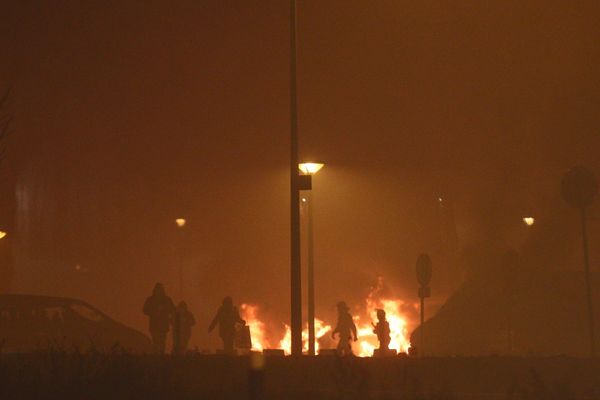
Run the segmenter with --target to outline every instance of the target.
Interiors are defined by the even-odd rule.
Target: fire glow
[[[261,351],[265,349],[270,347],[268,342],[266,336],[265,324],[257,318],[257,314],[258,306],[254,305],[246,304],[241,304],[241,318],[245,320],[248,326],[249,326],[252,344],[252,350],[257,351]]]
[[[387,298],[382,295],[383,289],[383,282],[379,278],[377,286],[373,288],[365,300],[364,308],[353,313],[353,318],[357,327],[358,335],[358,341],[352,344],[354,354],[363,357],[369,357],[373,355],[375,349],[379,347],[378,339],[373,332],[373,324],[377,324],[376,309],[383,309],[386,313],[386,318],[389,323],[391,340],[389,348],[395,350],[399,353],[407,353],[410,347],[409,334],[407,324],[408,316],[404,310],[408,304],[399,299]],[[291,331],[289,325],[284,325],[285,329],[283,339],[269,341],[265,323],[259,319],[258,306],[250,304],[241,304],[241,316],[249,326],[252,340],[252,350],[257,351],[272,348],[272,344],[276,343],[278,348],[283,349],[286,355],[291,353]],[[332,325],[325,323],[322,319],[315,318],[315,349],[318,354],[320,346],[319,340],[333,331]],[[302,333],[303,351],[308,353],[308,327],[306,326]]]
[[[315,352],[319,353],[318,352],[320,347],[319,344],[319,339],[332,330],[331,326],[326,324],[321,320],[315,317]],[[287,355],[291,354],[291,331],[290,327],[286,323],[285,328],[285,334],[283,339],[279,343],[280,347],[284,350],[285,354]],[[307,353],[309,348],[308,335],[308,325],[302,332],[303,352]]]

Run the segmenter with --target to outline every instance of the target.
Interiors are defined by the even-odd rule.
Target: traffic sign
[[[431,280],[432,274],[432,264],[430,259],[428,255],[423,253],[418,258],[416,266],[417,279],[420,285],[424,287],[428,286]]]

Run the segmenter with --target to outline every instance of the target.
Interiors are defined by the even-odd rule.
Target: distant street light
[[[313,210],[312,185],[310,190],[306,190],[306,196],[302,197],[302,202],[307,210],[308,222],[307,226],[308,234],[308,257],[307,261],[308,267],[307,271],[308,279],[308,327],[309,355],[315,355],[315,312],[314,289],[314,246],[313,223]],[[319,163],[307,162],[298,165],[299,169],[303,174],[311,177],[321,170],[325,164]]]
[[[175,222],[178,228],[178,240],[177,247],[178,247],[177,251],[179,260],[178,261],[178,268],[179,290],[179,294],[182,299],[184,294],[183,288],[184,284],[183,269],[184,258],[183,233],[183,228],[186,224],[186,219],[182,218],[176,218]]]
[[[0,231],[0,239],[1,239],[7,236],[7,232],[4,231]]]
[[[535,221],[535,218],[531,217],[525,217],[521,219],[523,220],[523,221],[527,226],[531,226],[534,225]]]

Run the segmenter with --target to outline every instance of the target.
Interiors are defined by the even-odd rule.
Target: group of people
[[[166,349],[166,342],[168,334],[172,327],[173,354],[184,354],[187,350],[193,327],[196,321],[193,315],[188,309],[186,304],[183,300],[175,307],[171,298],[167,296],[163,285],[156,282],[152,295],[147,298],[142,309],[149,320],[149,331],[151,336],[154,352],[158,354],[164,354]],[[238,309],[234,305],[231,297],[227,296],[223,300],[222,304],[208,329],[209,333],[219,324],[219,335],[223,341],[225,353],[233,353],[236,334],[236,327],[240,325],[245,326],[245,321],[241,319]]]
[[[343,300],[337,304],[338,316],[338,321],[336,327],[331,334],[334,340],[337,333],[339,338],[336,351],[340,355],[352,355],[351,342],[358,340],[357,329],[352,316],[349,311],[351,310]],[[376,335],[379,341],[380,345],[379,349],[388,350],[391,339],[389,323],[386,318],[386,312],[382,309],[377,309],[377,324],[372,323],[373,331]]]
[[[152,295],[146,299],[143,309],[144,314],[149,317],[149,329],[152,339],[154,350],[157,354],[164,354],[167,335],[171,327],[173,328],[173,354],[184,354],[187,350],[192,328],[195,324],[194,316],[187,308],[186,303],[182,301],[175,307],[170,297],[166,295],[163,285],[157,282]],[[210,334],[218,324],[220,337],[223,342],[224,352],[228,354],[233,354],[236,334],[240,326],[245,327],[246,323],[240,316],[238,309],[233,304],[232,298],[228,296],[223,299],[222,303],[208,328]],[[343,300],[337,304],[338,320],[336,327],[332,333],[332,338],[338,337],[337,354],[342,355],[352,355],[351,342],[358,340],[357,331],[349,308]],[[390,329],[384,310],[378,309],[377,313],[378,323],[373,325],[373,331],[377,336],[380,343],[380,349],[388,349],[390,342]]]
[[[149,330],[151,335],[154,352],[158,354],[165,354],[167,334],[172,326],[173,335],[173,354],[182,354],[187,350],[192,328],[195,324],[195,319],[192,313],[188,310],[186,302],[182,301],[175,307],[173,302],[169,296],[168,297],[162,284],[157,283],[154,288],[151,296],[147,298],[144,304],[143,309],[144,314],[148,316],[149,320]]]

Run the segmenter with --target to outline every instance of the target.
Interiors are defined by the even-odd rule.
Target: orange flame
[[[261,351],[269,347],[269,343],[266,336],[265,324],[257,318],[257,314],[258,306],[254,305],[246,304],[241,304],[241,316],[246,322],[249,327],[251,336],[252,344],[252,350]]]
[[[326,324],[321,320],[315,317],[315,352],[318,353],[319,347],[319,339],[332,330],[331,326]],[[291,330],[289,326],[285,323],[285,333],[283,338],[279,344],[284,351],[286,355],[291,354]],[[309,349],[308,334],[308,325],[302,332],[303,352],[307,353]]]
[[[381,295],[383,287],[383,280],[379,278],[377,286],[372,289],[365,301],[365,319],[358,315],[353,316],[358,332],[358,341],[352,344],[354,354],[363,357],[369,357],[373,355],[375,349],[379,347],[378,339],[374,333],[372,323],[377,323],[376,309],[383,309],[386,313],[386,318],[389,324],[391,340],[388,348],[401,352],[408,352],[410,345],[409,334],[407,326],[408,317],[403,310],[407,304],[398,298],[387,298]],[[258,305],[241,304],[241,315],[250,328],[252,343],[252,350],[261,351],[271,347],[265,325],[258,317]],[[316,317],[315,322],[315,335],[316,339],[315,350],[319,350],[319,339],[332,331],[332,327]],[[291,329],[286,323],[284,337],[277,344],[287,354],[291,354]],[[302,332],[303,351],[308,353],[308,325]]]
[[[406,318],[402,312],[403,301],[399,299],[391,299],[381,298],[379,295],[383,287],[383,280],[379,278],[377,287],[373,288],[366,300],[366,309],[368,317],[368,321],[362,322],[359,316],[353,317],[357,326],[358,334],[358,340],[353,346],[353,351],[358,355],[362,357],[367,357],[372,356],[375,349],[378,348],[379,343],[377,338],[373,331],[372,323],[377,323],[376,312],[377,309],[383,309],[386,314],[386,318],[389,323],[391,340],[388,348],[401,352],[407,352],[410,347],[409,332],[408,333]]]

